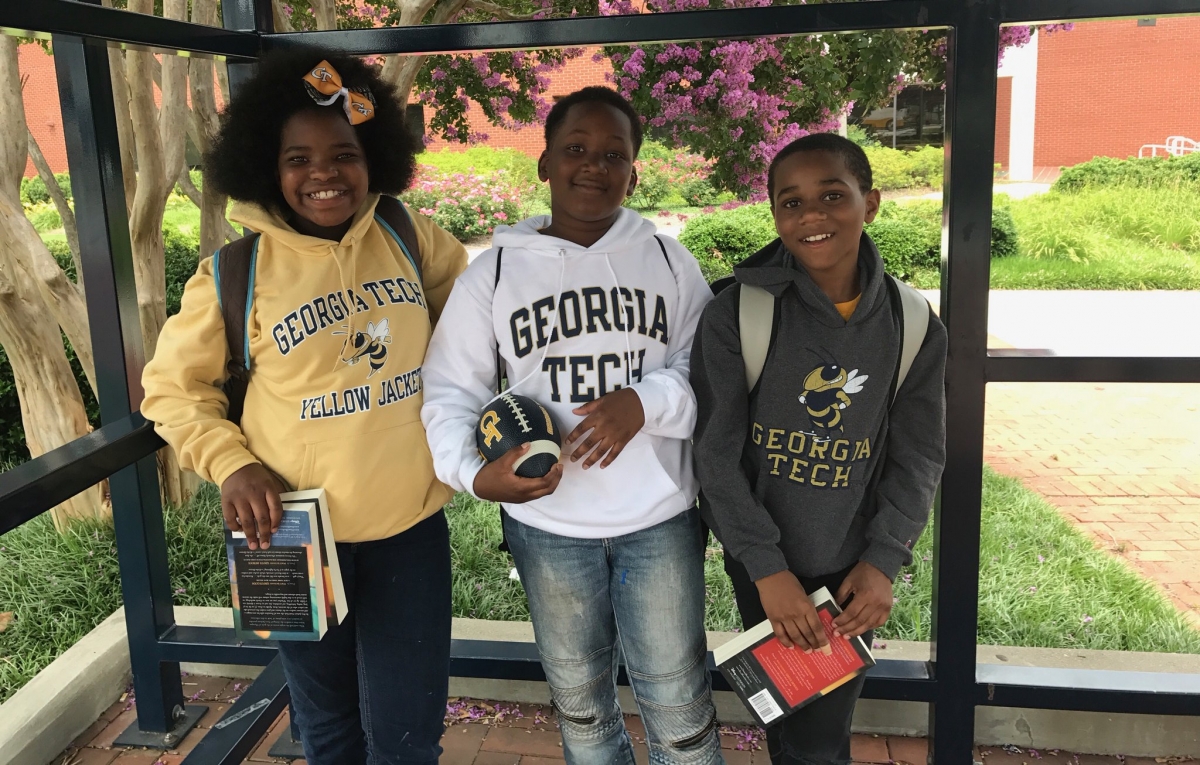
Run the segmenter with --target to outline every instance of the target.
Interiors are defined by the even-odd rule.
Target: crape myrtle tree
[[[780,147],[809,133],[835,130],[856,102],[869,110],[887,103],[898,89],[907,84],[941,85],[945,79],[946,36],[943,30],[882,30],[849,34],[780,36],[746,40],[723,40],[605,48],[603,53],[613,64],[612,84],[648,118],[644,121],[651,134],[704,156],[711,162],[711,182],[719,189],[731,191],[744,198],[757,198],[764,192],[766,167]],[[769,6],[772,0],[645,0],[644,5],[627,0],[599,0],[599,12],[605,15]],[[1031,27],[1009,27],[1002,30],[1000,51],[1029,42]],[[1052,32],[1065,27],[1047,27]]]

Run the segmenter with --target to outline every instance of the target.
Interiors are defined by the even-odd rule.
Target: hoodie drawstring
[[[627,354],[625,363],[626,387],[632,386],[632,377],[631,373],[632,363],[632,352],[630,340],[630,324],[629,317],[626,313],[621,322],[624,332],[624,336]],[[604,255],[606,265],[612,278],[615,289],[614,301],[619,299],[622,289],[611,263],[609,255],[606,251]],[[623,312],[623,305],[613,305],[614,318]]]
[[[347,342],[353,347],[355,334],[354,323],[354,317],[357,312],[355,296],[348,289],[340,258],[337,253],[337,247],[333,245],[330,249],[338,274],[341,293],[347,300],[347,319],[346,330]],[[337,370],[342,360],[343,353],[339,353],[334,360],[333,370]],[[353,282],[354,274],[352,270],[351,278]]]
[[[495,396],[485,404],[484,409],[496,400],[507,394],[526,382],[536,374],[541,371],[550,346],[552,342],[557,329],[559,316],[561,312],[561,296],[565,275],[566,253],[565,249],[560,249],[558,253],[560,260],[560,270],[557,288],[555,294],[556,307],[548,336],[537,365],[532,368],[529,373],[515,384],[511,384],[500,393]]]

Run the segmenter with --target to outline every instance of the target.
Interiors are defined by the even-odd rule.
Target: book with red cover
[[[714,650],[714,659],[719,669],[761,725],[766,726],[783,718],[823,696],[874,666],[875,661],[862,638],[835,637],[833,620],[842,612],[827,589],[821,588],[809,596],[824,626],[829,645],[827,649],[806,654],[801,648],[786,649],[774,634],[770,621],[765,621]]]

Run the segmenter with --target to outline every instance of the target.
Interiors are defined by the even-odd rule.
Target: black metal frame
[[[1200,358],[1061,358],[1034,350],[987,350],[988,243],[992,200],[992,152],[996,103],[996,53],[1002,24],[1200,14],[1200,0],[892,0],[631,16],[274,35],[268,2],[224,0],[225,30],[100,8],[93,0],[6,4],[0,15],[1,26],[52,35],[75,194],[104,428],[0,476],[0,534],[109,475],[141,732],[178,736],[183,704],[178,667],[180,661],[268,665],[245,699],[266,702],[194,752],[187,762],[235,762],[264,728],[263,718],[286,703],[286,693],[272,644],[238,644],[231,630],[175,625],[154,454],[161,442],[137,412],[143,362],[105,41],[229,58],[234,88],[260,53],[275,47],[315,43],[355,54],[438,52],[608,44],[898,28],[948,28],[945,229],[941,313],[950,335],[947,374],[949,460],[934,515],[935,555],[932,661],[881,661],[868,678],[866,697],[929,702],[934,760],[965,765],[971,762],[976,707],[988,706],[1200,716],[1200,676],[977,665],[978,568],[986,382],[995,381],[1200,382]],[[458,676],[537,680],[543,677],[532,646],[484,641],[454,641],[452,670]]]

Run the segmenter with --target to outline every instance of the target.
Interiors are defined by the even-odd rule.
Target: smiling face
[[[635,157],[631,127],[628,117],[619,110],[607,104],[585,102],[572,106],[539,159],[538,167],[540,180],[549,182],[551,190],[552,224],[555,229],[612,223],[626,197],[632,194],[637,182],[637,176],[633,164]]]
[[[294,226],[302,232],[320,236],[330,230],[348,224],[368,194],[369,181],[365,155],[356,133],[339,106],[319,111],[308,110],[297,113],[286,122],[282,130],[278,166],[280,188],[285,200],[295,215]]]
[[[841,156],[827,151],[802,151],[785,157],[776,168],[774,197],[771,204],[777,231],[786,247],[809,273],[828,273],[856,264],[863,227],[874,220],[880,204],[880,192],[872,190],[864,194]]]

